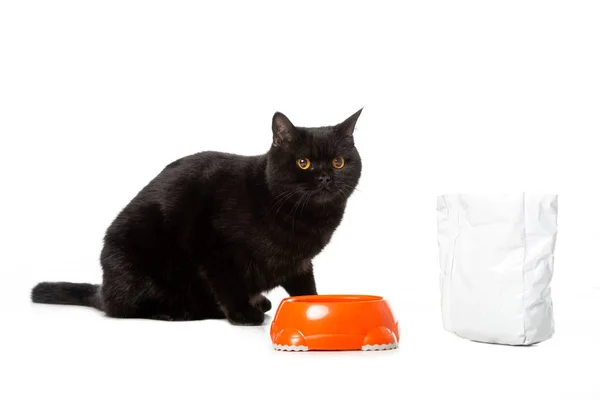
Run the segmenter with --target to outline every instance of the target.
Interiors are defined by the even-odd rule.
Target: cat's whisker
[[[290,191],[289,195],[285,197],[279,202],[279,206],[275,214],[278,214],[279,212],[283,206],[287,201],[288,200],[301,191],[300,189],[295,189],[297,190]]]
[[[348,188],[346,189],[361,191],[358,186],[354,186],[343,183],[339,184],[343,187]]]
[[[309,193],[307,197],[307,199],[302,206],[300,213],[301,218],[302,217],[304,208],[305,208],[306,204],[311,200],[313,193]]]
[[[292,223],[292,231],[294,231],[295,225],[295,215],[298,208],[302,202],[304,198],[307,194],[308,193],[304,192],[299,199],[294,205],[294,206],[291,211]]]
[[[344,199],[348,199],[352,194],[353,187],[349,185],[343,185],[345,186],[340,186],[340,192],[339,197],[343,197]]]
[[[340,192],[344,192],[343,193],[346,198],[348,198],[352,195],[353,191],[358,190],[357,187],[345,184],[340,184],[339,189],[340,187]]]
[[[300,197],[294,205],[294,206],[288,215],[289,216],[291,212],[292,214],[292,218],[293,218],[297,209],[297,208],[301,203],[303,199],[306,194],[306,192],[304,193],[302,193],[301,197]]]
[[[291,191],[288,191],[290,192],[285,192],[281,195],[274,199],[274,200],[272,203],[272,208],[273,208],[279,205],[284,202],[289,197],[295,192]]]
[[[270,211],[277,205],[278,205],[282,198],[290,193],[292,191],[284,191],[284,192],[280,194],[275,197],[274,198],[271,204],[271,206],[269,210]]]

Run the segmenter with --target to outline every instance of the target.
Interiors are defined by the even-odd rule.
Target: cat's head
[[[361,159],[354,143],[354,132],[356,123],[362,111],[362,109],[343,121],[335,125],[320,127],[297,127],[283,114],[279,112],[275,113],[272,120],[273,141],[268,156],[267,179],[271,188],[278,196],[285,197],[288,193],[291,198],[303,197],[303,201],[321,204],[345,200],[353,193],[361,175],[362,167]]]

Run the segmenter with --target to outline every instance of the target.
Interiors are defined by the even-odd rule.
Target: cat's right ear
[[[293,140],[296,132],[296,128],[288,118],[284,114],[280,112],[276,112],[273,117],[272,121],[273,141],[273,145],[276,147],[285,147],[290,144]]]

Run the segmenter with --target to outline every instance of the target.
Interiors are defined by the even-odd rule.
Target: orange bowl
[[[275,350],[292,351],[327,350],[389,350],[398,348],[399,332],[398,321],[396,321],[387,300],[380,296],[362,295],[310,295],[289,297],[282,300],[277,310],[270,328],[270,335]]]

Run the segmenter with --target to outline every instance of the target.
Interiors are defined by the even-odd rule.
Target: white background
[[[598,133],[600,126],[600,5],[593,1],[532,1],[298,2],[222,1],[209,5],[188,1],[20,1],[0,2],[0,149],[1,197],[0,243],[1,371],[0,398],[199,398],[343,398],[355,394],[363,398],[404,398],[517,399],[542,398],[599,399],[597,359],[600,354],[600,276],[597,251],[600,241]],[[284,353],[272,352],[267,323],[262,327],[233,327],[222,321],[179,323],[109,320],[90,308],[31,305],[28,290],[41,280],[100,281],[99,255],[103,232],[122,207],[169,161],[204,149],[256,155],[269,149],[271,115],[279,109],[298,125],[337,124],[363,106],[355,136],[364,164],[364,177],[331,244],[314,263],[320,293],[362,293],[388,296],[402,329],[400,350],[382,353]],[[523,191],[559,193],[559,229],[553,285],[556,337],[535,347],[517,348],[472,343],[442,331],[439,303],[435,197],[445,192]],[[275,307],[286,294],[278,289],[269,295]]]

